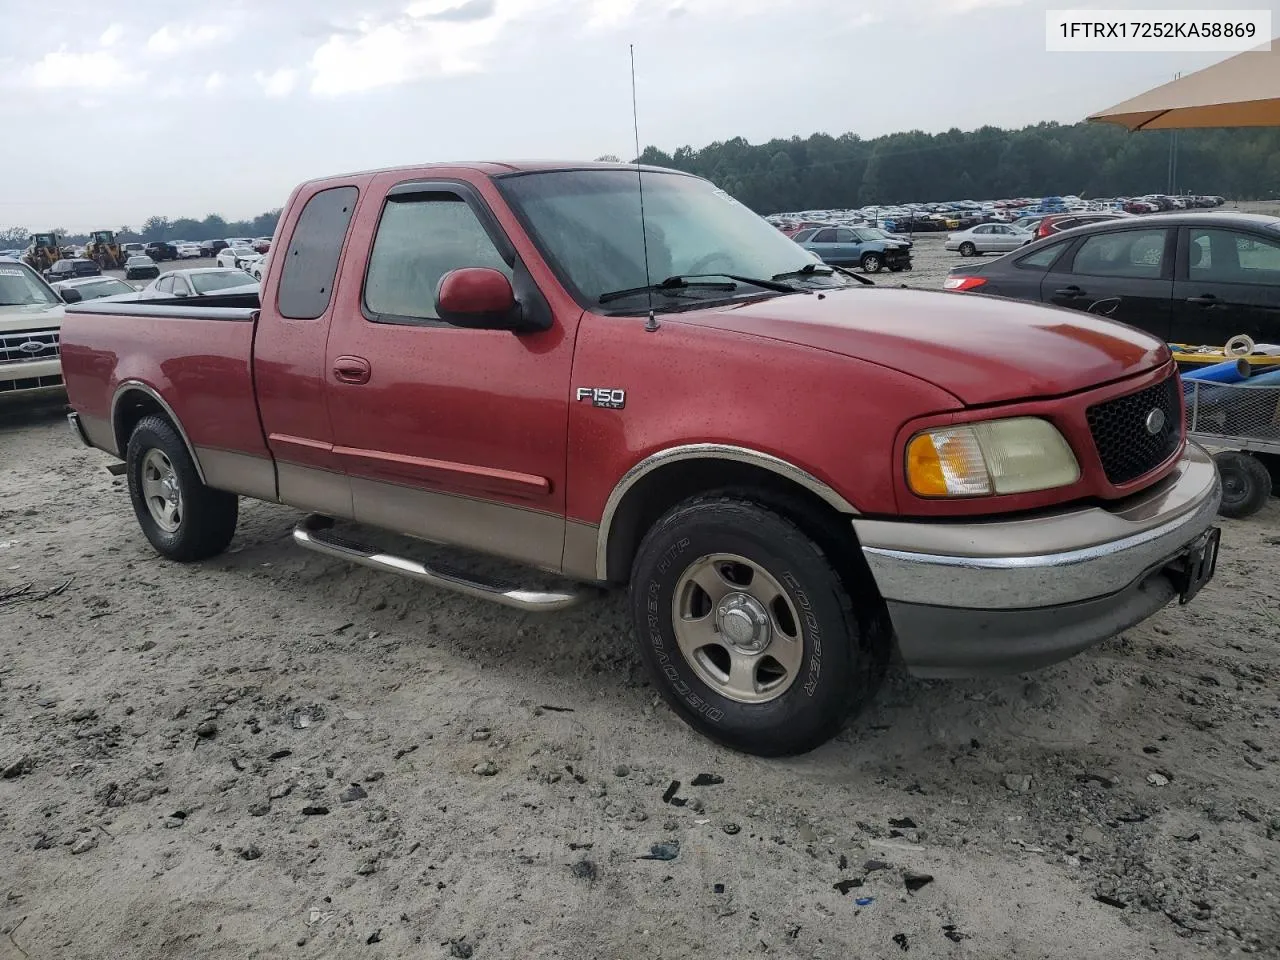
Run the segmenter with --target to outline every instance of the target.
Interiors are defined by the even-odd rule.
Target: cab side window
[[[488,267],[501,271],[511,280],[513,273],[472,208],[457,194],[442,191],[389,197],[383,210],[370,256],[364,290],[364,302],[367,318],[375,322],[408,323],[438,321],[434,300],[440,279],[451,270],[468,267]]]

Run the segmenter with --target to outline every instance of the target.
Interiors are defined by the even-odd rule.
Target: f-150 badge
[[[610,409],[621,409],[625,407],[626,397],[626,390],[618,388],[580,387],[576,389],[576,398],[579,402],[589,400],[593,406]]]

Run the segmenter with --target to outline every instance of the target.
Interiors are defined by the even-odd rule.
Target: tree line
[[[174,219],[158,216],[149,217],[138,229],[128,226],[111,227],[107,225],[94,229],[113,229],[120,242],[148,242],[166,240],[200,241],[230,237],[269,237],[273,235],[282,211],[278,208],[246,220],[229,221],[217,214],[210,214],[199,220],[187,217]],[[0,250],[25,247],[32,233],[49,231],[46,226],[33,230],[23,227],[0,229]],[[85,243],[88,239],[88,233],[54,229],[54,233],[66,244]]]
[[[1176,172],[1170,168],[1172,132],[1128,132],[1110,125],[1041,123],[1012,131],[989,126],[970,131],[955,129],[935,134],[913,131],[865,139],[856,134],[796,136],[753,145],[741,137],[695,149],[685,145],[670,153],[649,145],[640,156],[641,162],[670,167],[706,177],[761,214],[900,203],[1072,194],[1087,197],[1173,192],[1219,195],[1232,199],[1268,199],[1280,196],[1280,128],[1194,130],[1177,132]],[[123,242],[179,239],[196,241],[233,236],[272,236],[281,212],[278,208],[249,220],[229,221],[214,213],[201,219],[150,217],[136,230],[128,226],[114,228]],[[24,247],[32,229],[17,227],[0,231],[0,248]],[[66,243],[85,242],[87,234],[56,230]]]
[[[1191,130],[1177,132],[1175,181],[1170,184],[1171,131],[1129,133],[1113,125],[1041,123],[1012,131],[989,126],[970,131],[955,129],[935,134],[913,131],[866,139],[850,132],[837,137],[822,133],[752,145],[741,137],[695,149],[686,145],[669,154],[650,145],[639,160],[704,176],[761,214],[888,204],[1075,194],[1081,197],[1108,197],[1173,192],[1224,196],[1230,199],[1269,199],[1280,195],[1280,128]]]

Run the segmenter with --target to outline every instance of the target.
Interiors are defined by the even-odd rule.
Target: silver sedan
[[[998,223],[988,223],[977,225],[966,230],[949,234],[945,243],[945,249],[949,251],[958,251],[963,256],[974,256],[989,252],[1002,253],[1017,249],[1035,239],[1034,234],[1014,225]]]

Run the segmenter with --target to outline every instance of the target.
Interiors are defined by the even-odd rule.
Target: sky
[[[1046,53],[1044,18],[1046,9],[1115,6],[1095,0],[522,0],[224,0],[196,4],[110,3],[64,0],[51,17],[47,5],[0,1],[0,225],[81,230],[138,226],[148,215],[243,218],[280,206],[303,179],[364,169],[430,161],[547,158],[576,160],[635,155],[628,46],[635,44],[640,140],[667,151],[742,136],[753,143],[793,135],[854,132],[866,138],[897,131],[1072,122],[1228,54]],[[1216,7],[1219,3],[1127,0],[1125,7]],[[1253,0],[1241,6],[1271,10],[1280,27],[1280,0]]]

